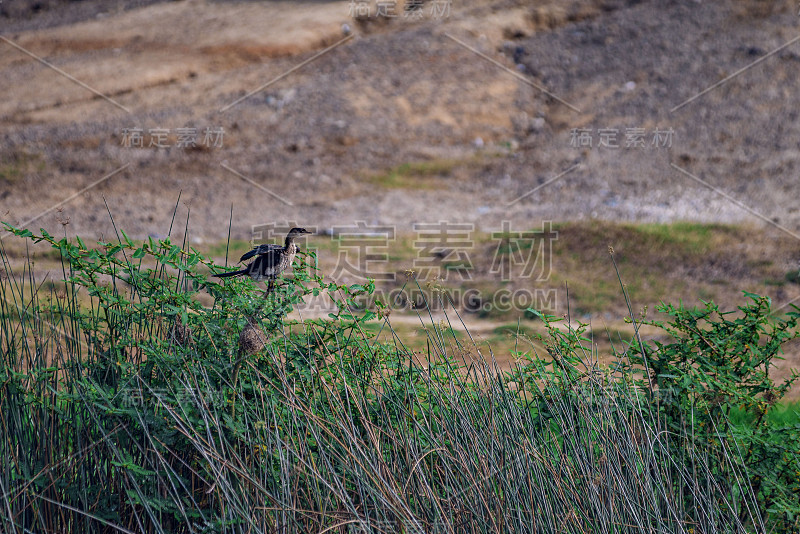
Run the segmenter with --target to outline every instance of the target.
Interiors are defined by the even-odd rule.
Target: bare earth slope
[[[216,239],[226,236],[230,205],[235,206],[234,235],[247,238],[252,225],[285,220],[314,220],[324,227],[360,219],[411,228],[413,222],[442,219],[475,222],[488,231],[506,220],[524,224],[541,219],[759,221],[736,201],[795,232],[800,226],[797,195],[800,44],[792,44],[676,111],[669,110],[796,37],[800,21],[790,5],[762,8],[763,2],[619,1],[562,3],[478,2],[465,7],[454,3],[447,14],[412,22],[399,7],[397,17],[384,24],[371,15],[361,25],[351,18],[349,2],[167,2],[126,9],[124,3],[84,20],[69,20],[73,1],[25,19],[19,12],[2,35],[123,106],[129,113],[68,79],[5,42],[0,42],[0,88],[7,97],[0,102],[0,195],[4,220],[23,222],[124,165],[129,167],[62,206],[76,233],[105,231],[103,195],[115,213],[118,225],[141,237],[167,225],[179,190],[191,204],[195,236]],[[342,38],[342,23],[352,26],[355,37],[222,113],[223,108]],[[205,129],[225,128],[221,147],[177,148],[177,128],[195,127],[201,140]],[[169,129],[168,148],[125,148],[125,129],[142,128],[148,145],[150,129]],[[577,127],[592,132],[593,147],[575,148],[571,133]],[[645,146],[625,148],[627,128],[643,129]],[[651,145],[654,132],[672,128],[671,147]],[[460,45],[449,35],[518,73],[525,82]],[[618,148],[598,146],[603,128],[615,131]],[[50,212],[35,223],[54,229],[58,213]],[[70,24],[56,24],[59,9]]]

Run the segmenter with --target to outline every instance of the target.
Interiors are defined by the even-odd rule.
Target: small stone
[[[541,117],[535,117],[530,122],[530,127],[531,131],[540,131],[545,127],[546,123],[545,119]]]
[[[293,100],[297,94],[297,88],[292,88],[282,91],[281,98],[283,104],[287,104]]]

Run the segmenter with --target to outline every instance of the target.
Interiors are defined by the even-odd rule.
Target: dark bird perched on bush
[[[303,228],[292,228],[286,237],[284,246],[272,244],[263,244],[246,253],[239,260],[244,261],[256,256],[254,260],[243,269],[214,275],[219,278],[247,275],[257,282],[268,279],[269,283],[265,297],[272,291],[275,279],[284,271],[291,266],[298,249],[294,241],[299,236],[312,233]]]

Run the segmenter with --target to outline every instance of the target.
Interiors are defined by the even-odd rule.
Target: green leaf
[[[181,250],[181,248],[177,245],[172,245],[167,255],[167,259],[170,261],[174,261],[178,256]]]
[[[751,299],[755,301],[759,301],[762,297],[761,296],[747,291],[743,291],[743,293],[746,297]]]
[[[127,235],[124,231],[125,230],[120,229],[120,233],[121,233],[125,241],[127,246],[132,248],[134,246],[132,241]]]

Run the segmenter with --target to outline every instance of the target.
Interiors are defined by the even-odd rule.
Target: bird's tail
[[[224,278],[245,274],[248,272],[248,269],[243,269],[241,270],[223,273],[217,274],[212,275],[219,278]]]

